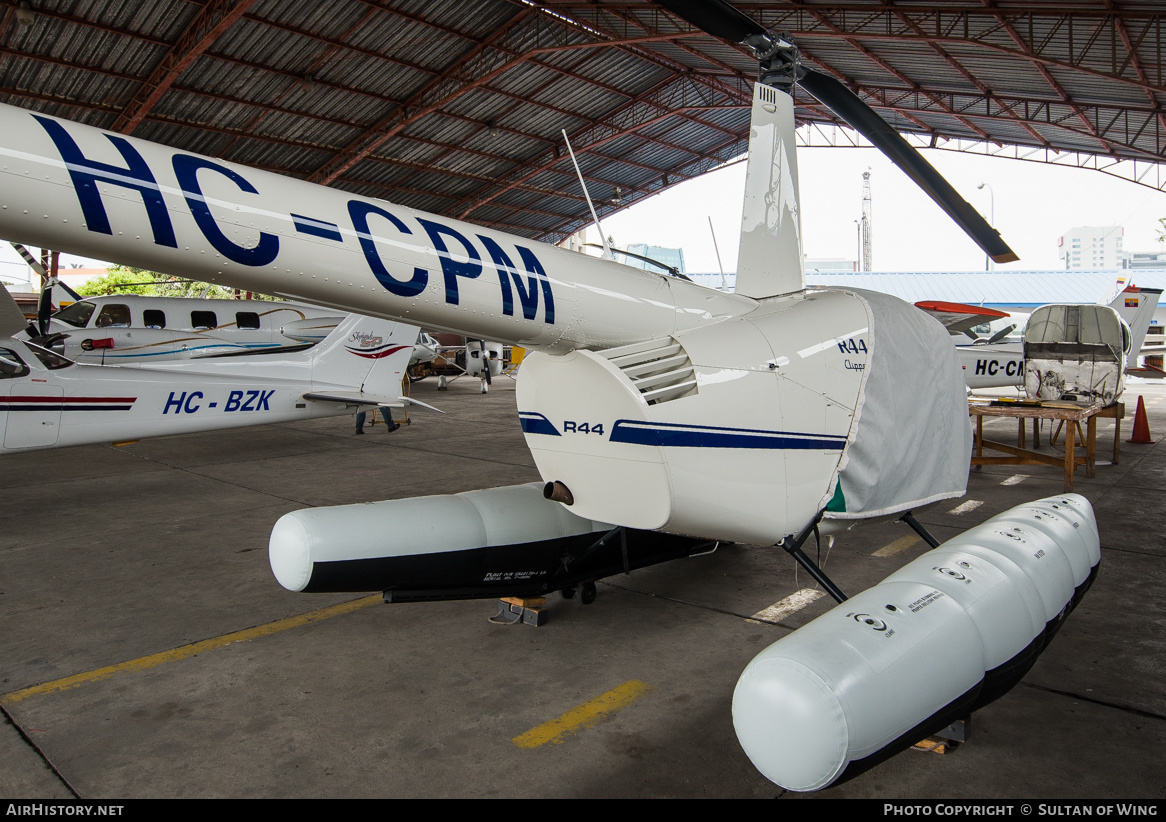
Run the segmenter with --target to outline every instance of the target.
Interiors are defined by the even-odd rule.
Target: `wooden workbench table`
[[[1087,478],[1095,475],[1097,419],[1102,418],[1115,419],[1113,463],[1118,465],[1120,454],[1120,428],[1125,411],[1124,402],[1103,406],[1099,403],[1087,406],[1072,405],[1065,403],[1026,405],[1009,403],[1000,405],[974,403],[969,404],[969,413],[976,418],[975,440],[971,466],[991,464],[1043,464],[1063,467],[1065,479],[1064,486],[1066,491],[1072,491],[1074,473],[1077,465],[1085,465]],[[1035,427],[1039,419],[1061,420],[1065,425],[1065,452],[1063,458],[1024,448],[1024,424],[1027,419],[1034,420],[1034,445],[1040,446]],[[983,417],[1014,417],[1019,423],[1018,446],[983,439]],[[983,456],[984,447],[1006,453],[1010,456]],[[1076,452],[1078,437],[1084,446],[1085,454],[1079,457]]]

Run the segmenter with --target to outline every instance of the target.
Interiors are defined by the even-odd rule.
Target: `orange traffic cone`
[[[1148,420],[1143,397],[1139,394],[1132,436],[1127,442],[1134,443],[1152,444],[1153,440],[1151,438],[1148,424]]]

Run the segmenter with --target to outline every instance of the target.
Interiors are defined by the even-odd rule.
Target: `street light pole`
[[[994,227],[994,191],[988,183],[984,182],[978,186],[979,191],[987,187],[990,195],[990,215],[989,224]],[[994,268],[993,264],[989,256],[985,254],[985,270],[988,271]]]

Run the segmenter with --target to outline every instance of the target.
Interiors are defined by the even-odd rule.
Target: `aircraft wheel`
[[[587,581],[582,584],[580,600],[585,605],[589,605],[595,601],[597,594],[597,589],[595,583],[592,581]]]
[[[571,599],[575,596],[577,589],[575,586],[569,586],[569,587],[562,589],[560,593],[564,599]]]

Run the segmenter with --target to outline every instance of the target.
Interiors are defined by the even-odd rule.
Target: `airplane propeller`
[[[52,313],[52,293],[54,278],[49,278],[41,290],[38,302],[37,317],[36,324],[41,337],[46,337],[48,330],[50,317]]]
[[[51,350],[68,335],[60,332],[50,333],[50,318],[53,312],[52,299],[53,289],[58,287],[65,291],[74,301],[80,301],[84,298],[62,281],[55,277],[50,277],[42,288],[38,302],[37,320],[35,326],[38,332],[36,336],[30,335],[32,343]]]
[[[824,105],[878,148],[926,193],[997,263],[1011,262],[1019,259],[997,232],[939,173],[927,160],[869,106],[838,80],[801,63],[798,50],[791,38],[774,34],[724,0],[658,0],[659,5],[709,34],[746,47],[756,55],[761,65],[760,82],[790,93],[795,83]]]
[[[67,292],[76,302],[84,299],[67,285],[55,276],[55,262],[52,275],[22,244],[13,242],[12,246],[25,260],[34,271],[45,280],[38,301],[37,319],[35,323],[29,323],[27,333],[33,343],[42,347],[49,348],[66,335],[60,333],[48,334],[52,310],[52,289],[58,286]]]
[[[997,332],[988,339],[987,343],[992,344],[1001,341],[1014,331],[1017,327],[1014,323]]]

